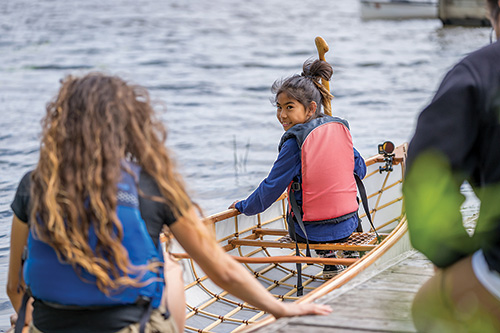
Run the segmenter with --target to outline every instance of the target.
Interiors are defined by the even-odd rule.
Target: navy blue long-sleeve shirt
[[[500,193],[500,62],[500,40],[470,54],[453,67],[445,76],[431,102],[419,116],[415,132],[408,149],[407,170],[403,191],[410,235],[413,247],[425,254],[437,267],[447,267],[481,249],[490,268],[500,272],[500,206],[498,200]],[[474,234],[470,236],[464,228],[461,207],[465,199],[459,190],[465,179],[470,183],[481,202],[479,216]]]
[[[238,210],[246,215],[254,215],[262,212],[274,203],[285,190],[293,179],[301,177],[301,153],[296,140],[287,140],[283,145],[275,162],[268,176],[262,181],[257,189],[245,200],[238,202],[235,206]],[[335,225],[331,224],[307,224],[308,239],[313,241],[324,242],[341,239],[349,236],[356,228],[358,224],[358,220],[357,215]],[[354,148],[353,152],[355,158],[354,171],[362,180],[366,174],[366,166],[364,160],[356,149]],[[296,231],[298,235],[304,238],[306,238],[299,226],[296,224]],[[300,204],[302,197],[300,190],[296,195],[297,200]]]

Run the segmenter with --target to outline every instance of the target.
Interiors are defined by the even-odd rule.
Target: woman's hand
[[[272,314],[277,318],[298,316],[307,315],[327,315],[332,312],[332,308],[328,305],[324,304],[310,303],[282,303],[285,305],[283,313],[276,313]]]

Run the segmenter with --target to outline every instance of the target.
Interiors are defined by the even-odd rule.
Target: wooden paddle
[[[326,42],[323,38],[319,36],[315,38],[315,43],[318,51],[319,59],[323,61],[327,61],[325,59],[325,55],[329,50],[328,44]],[[331,116],[332,115],[331,106],[331,102],[332,101],[329,100],[325,101],[324,109],[324,113]],[[330,92],[330,88],[329,81],[325,80],[322,79],[322,85]]]

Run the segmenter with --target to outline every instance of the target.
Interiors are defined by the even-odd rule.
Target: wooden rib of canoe
[[[394,152],[392,171],[379,171],[388,165],[386,156],[378,154],[366,160],[367,174],[364,180],[373,222],[380,239],[378,240],[361,206],[359,211],[364,233],[353,233],[345,243],[327,244],[310,244],[311,249],[360,251],[360,259],[344,258],[320,258],[312,251],[313,258],[295,255],[295,243],[287,241],[288,237],[287,225],[285,219],[287,204],[286,194],[282,195],[267,211],[254,216],[245,216],[232,209],[205,218],[204,222],[213,228],[220,246],[244,266],[278,299],[288,302],[311,302],[349,282],[361,273],[368,270],[386,257],[396,256],[409,248],[409,244],[402,195],[402,182],[404,174],[407,144],[397,146]],[[214,284],[188,255],[175,242],[172,251],[184,268],[184,274],[186,301],[186,332],[231,332],[257,328],[274,321],[274,317],[234,297]],[[347,266],[346,270],[330,279],[322,277],[323,264],[341,264]],[[302,263],[302,283],[304,287],[304,296],[297,297],[297,278],[296,263]],[[301,249],[305,250],[305,244],[299,244]]]

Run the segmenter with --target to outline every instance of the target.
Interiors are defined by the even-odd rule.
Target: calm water
[[[359,17],[357,0],[309,1],[248,0],[243,2],[226,0],[201,1],[109,0],[105,1],[21,0],[1,0],[0,5],[0,330],[8,327],[8,316],[13,312],[5,292],[11,217],[10,204],[21,176],[33,167],[37,159],[39,126],[46,102],[57,92],[60,79],[66,75],[98,71],[119,75],[131,81],[148,87],[154,99],[163,101],[166,111],[160,115],[169,128],[168,146],[175,152],[179,166],[196,200],[208,214],[225,209],[233,200],[245,198],[267,174],[277,154],[277,146],[282,130],[275,118],[269,88],[274,80],[299,72],[305,59],[316,56],[314,38],[319,35],[325,38],[331,47],[326,59],[335,67],[332,86],[334,114],[349,120],[355,145],[365,158],[375,153],[377,144],[387,139],[399,144],[410,140],[418,113],[429,101],[446,71],[465,54],[488,43],[489,28],[443,28],[439,20],[379,21],[363,22]]]

